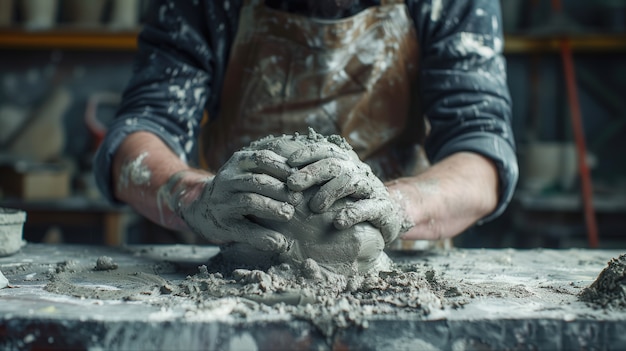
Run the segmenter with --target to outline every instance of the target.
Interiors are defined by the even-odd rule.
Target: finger
[[[246,220],[229,223],[233,234],[233,241],[246,243],[262,251],[275,252],[285,252],[289,246],[288,240],[280,233],[264,227],[259,224]]]
[[[347,206],[338,213],[334,220],[335,227],[340,230],[346,229],[359,223],[367,221],[379,229],[386,243],[394,239],[399,233],[402,221],[396,220],[397,215],[393,212],[393,208],[388,202],[377,199],[364,199],[351,204]]]
[[[299,167],[313,163],[324,159],[333,158],[337,159],[350,160],[351,158],[349,151],[331,143],[323,142],[319,143],[306,145],[294,152],[288,157],[287,162],[291,167]]]
[[[260,218],[285,222],[289,221],[293,216],[295,209],[293,206],[285,202],[279,201],[254,193],[238,193],[233,195],[236,204],[235,207],[236,212],[244,216],[252,216]]]
[[[350,196],[351,198],[362,199],[368,198],[374,191],[372,184],[369,179],[362,176],[352,176],[354,175],[344,173],[338,177],[329,181],[321,187],[319,191],[311,198],[309,205],[311,210],[315,212],[324,212],[340,199]]]
[[[352,165],[351,161],[347,161],[335,158],[326,158],[302,168],[287,178],[287,185],[291,190],[300,191],[310,188],[311,186],[321,184],[329,180],[337,177],[344,173],[349,173]]]
[[[334,220],[334,224],[336,228],[341,230],[349,228],[358,223],[372,220],[381,215],[380,203],[378,201],[370,199],[366,199],[364,200],[360,200],[348,205],[337,214]]]
[[[231,179],[227,180],[226,186],[230,187],[232,192],[249,193],[255,193],[283,202],[287,202],[293,205],[297,205],[303,200],[303,196],[301,192],[295,192],[288,189],[285,183],[269,175],[262,174],[246,173]]]
[[[289,175],[291,175],[295,170],[286,163],[287,159],[284,157],[270,150],[259,150],[257,151],[240,151],[240,157],[239,167],[245,171],[268,174],[278,179],[285,181]]]
[[[324,184],[310,200],[309,204],[309,208],[314,212],[320,213],[325,211],[333,205],[338,200],[350,194],[352,189],[350,189],[350,175],[346,174],[343,174],[338,177],[331,180]]]

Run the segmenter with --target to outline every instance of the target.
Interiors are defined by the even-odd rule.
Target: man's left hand
[[[391,201],[388,190],[380,179],[373,174],[370,167],[359,159],[355,152],[331,143],[321,143],[308,145],[296,151],[289,157],[287,162],[290,166],[299,168],[299,170],[287,178],[287,186],[293,191],[302,191],[316,185],[320,185],[320,190],[311,198],[309,206],[312,211],[320,213],[328,209],[338,200],[349,196],[357,200],[339,211],[334,220],[335,227],[340,230],[348,228],[358,223],[368,221],[380,230],[387,245],[410,228],[413,224],[406,218],[405,211]]]

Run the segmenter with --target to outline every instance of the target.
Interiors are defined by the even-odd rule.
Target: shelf
[[[0,30],[0,49],[68,49],[79,50],[83,49],[92,50],[114,50],[131,51],[136,49],[137,45],[137,38],[138,30],[132,30],[118,31],[102,29],[60,29],[41,31],[31,31],[15,29],[9,30]]]
[[[626,52],[626,34],[592,34],[588,35],[576,35],[569,38],[573,52],[601,52],[605,53],[610,52]],[[560,44],[563,37],[555,36],[545,37],[541,36],[519,35],[506,35],[504,50],[505,54],[518,54],[535,53],[558,52],[560,48]]]
[[[138,30],[117,31],[106,29],[87,29],[62,28],[46,31],[31,31],[19,29],[0,30],[0,49],[71,49],[78,50],[82,49],[95,50],[135,50],[137,46],[136,42]],[[592,35],[577,35],[570,38],[573,52],[626,52],[626,34],[594,34]],[[527,35],[506,35],[504,50],[505,54],[516,54],[552,52],[558,52],[561,38],[557,36],[549,37],[543,37]]]

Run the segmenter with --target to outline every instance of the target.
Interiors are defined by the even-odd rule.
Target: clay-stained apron
[[[417,82],[418,47],[414,25],[402,0],[381,1],[381,6],[369,8],[351,17],[338,20],[321,20],[274,10],[267,7],[259,0],[247,2],[242,8],[237,36],[233,45],[222,92],[220,115],[203,128],[201,148],[209,169],[216,170],[227,161],[233,153],[255,140],[268,135],[304,133],[311,127],[323,134],[339,134],[345,137],[360,157],[371,165],[374,172],[384,180],[415,173],[427,163],[420,145],[426,133],[425,123],[419,111],[418,98],[414,93]]]

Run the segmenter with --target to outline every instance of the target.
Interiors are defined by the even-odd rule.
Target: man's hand
[[[324,212],[338,200],[347,197],[358,199],[353,203],[349,204],[338,213],[334,220],[334,224],[337,229],[346,229],[358,223],[368,221],[382,232],[385,244],[388,244],[411,227],[412,223],[407,219],[403,209],[398,208],[392,201],[386,188],[379,178],[372,173],[371,168],[360,160],[355,152],[332,143],[319,143],[307,145],[291,154],[286,162],[291,166],[298,167],[298,171],[288,177],[287,182],[289,189],[296,191],[302,191],[316,185],[321,185],[320,189],[310,200],[309,207],[314,212]]]
[[[287,250],[288,242],[282,234],[264,227],[256,222],[255,218],[283,221],[289,221],[295,212],[294,208],[302,199],[302,193],[290,191],[286,186],[285,181],[294,170],[287,165],[285,158],[269,150],[255,151],[244,150],[235,153],[213,178],[207,178],[198,196],[193,199],[186,199],[190,193],[176,185],[171,186],[170,194],[172,194],[170,204],[192,230],[214,242],[225,243],[235,242],[248,244],[260,250],[280,252]],[[176,184],[181,182],[173,177],[172,183]]]

